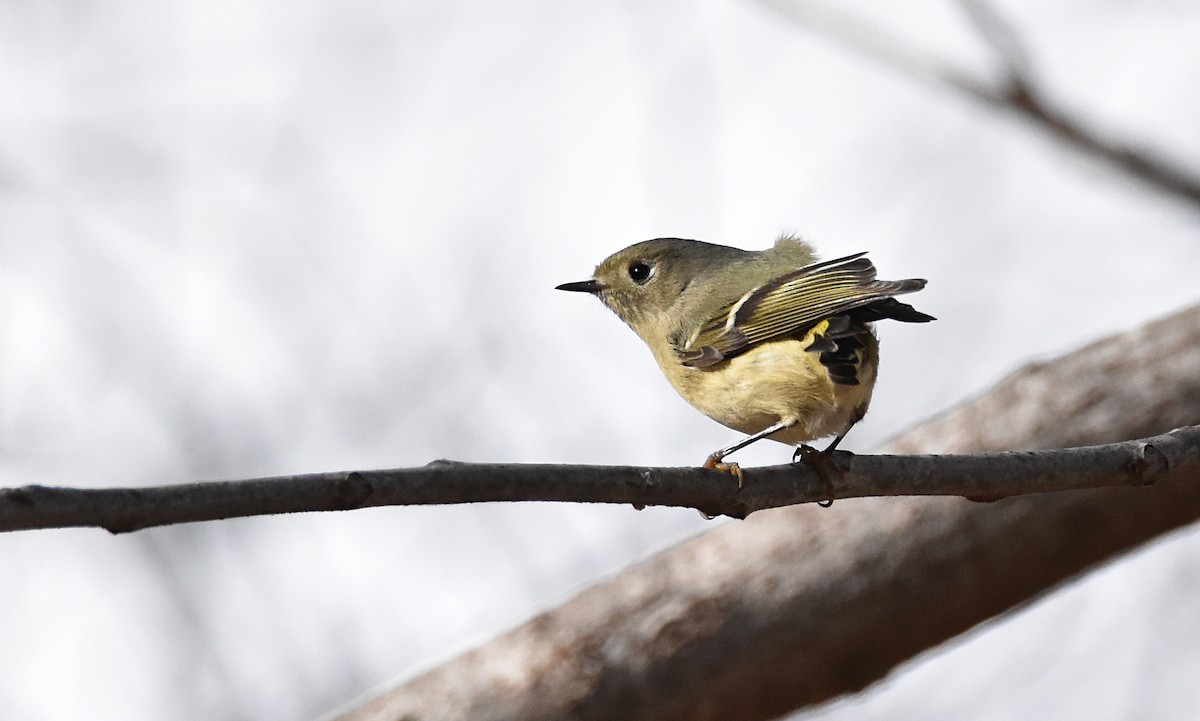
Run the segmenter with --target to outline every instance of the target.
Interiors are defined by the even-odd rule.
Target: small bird
[[[799,447],[797,457],[826,459],[867,410],[876,380],[879,344],[869,323],[884,319],[924,323],[935,319],[892,297],[923,289],[926,280],[877,281],[875,268],[864,252],[819,263],[810,243],[785,234],[769,250],[752,251],[680,238],[657,238],[632,245],[602,260],[591,279],[559,285],[556,289],[594,294],[643,339],[674,389],[694,407],[717,422],[748,435],[735,444],[711,453],[703,465],[734,473],[743,484],[738,464],[722,462],[726,456],[764,437]],[[826,450],[818,452],[805,442],[835,434]]]

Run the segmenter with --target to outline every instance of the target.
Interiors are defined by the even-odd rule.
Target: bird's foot
[[[806,444],[800,444],[796,449],[793,456],[793,463],[802,462],[813,468],[822,484],[825,498],[816,502],[822,507],[826,508],[830,507],[835,499],[833,478],[843,473],[833,461],[834,444],[822,452]]]
[[[723,472],[732,474],[737,478],[739,491],[744,487],[744,476],[740,467],[737,463],[733,462],[726,463],[721,460],[722,456],[714,453],[707,458],[702,467],[708,469],[714,469]]]

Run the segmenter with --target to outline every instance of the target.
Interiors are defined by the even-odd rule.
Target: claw
[[[731,474],[737,477],[739,490],[744,487],[744,475],[738,464],[734,462],[727,463],[722,461],[720,455],[714,454],[708,457],[702,466],[707,469],[712,469]]]
[[[802,461],[810,465],[815,465],[821,461],[819,460],[823,453],[812,446],[805,444],[801,444],[796,447],[793,456],[793,462]]]
[[[835,443],[824,451],[819,451],[814,447],[804,444],[797,446],[793,456],[793,464],[800,460],[814,469],[823,484],[826,498],[817,502],[821,507],[826,508],[830,507],[835,499],[834,492],[834,485],[831,479],[831,475],[842,473],[832,461],[832,454]]]

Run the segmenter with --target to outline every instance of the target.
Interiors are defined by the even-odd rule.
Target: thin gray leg
[[[750,435],[734,444],[728,447],[712,453],[709,457],[709,461],[715,463],[719,462],[726,456],[774,433],[787,428],[795,424],[796,420],[789,420],[777,423],[757,433]]]

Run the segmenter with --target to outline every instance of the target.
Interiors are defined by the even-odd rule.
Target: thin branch
[[[346,510],[371,506],[445,504],[496,501],[557,501],[693,507],[707,514],[743,518],[754,511],[834,498],[918,495],[958,495],[981,501],[1040,492],[1119,486],[1143,486],[1161,479],[1200,477],[1200,425],[1137,441],[1051,451],[949,456],[871,456],[837,452],[824,478],[807,464],[745,469],[745,486],[739,489],[730,474],[697,468],[665,468],[531,464],[473,464],[441,461],[419,468],[321,473],[292,476],[131,488],[86,489],[34,485],[0,490],[0,531],[58,527],[96,526],[117,533],[176,523],[293,512]]]
[[[1109,163],[1125,173],[1194,205],[1200,205],[1200,177],[1195,170],[1179,165],[1162,154],[1104,134],[1064,108],[1037,87],[1031,76],[1027,54],[1015,31],[997,12],[980,0],[961,0],[969,19],[1004,65],[1004,76],[995,82],[979,78],[948,63],[932,58],[898,37],[831,5],[811,0],[757,0],[763,5],[792,20],[810,27],[855,52],[921,82],[948,89],[995,108],[1022,116],[1047,132],[1079,150]]]

